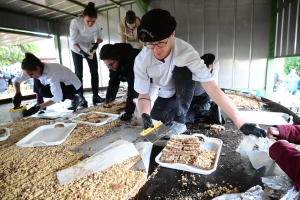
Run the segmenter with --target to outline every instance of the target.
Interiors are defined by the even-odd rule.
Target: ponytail
[[[44,63],[43,63],[34,55],[30,53],[25,53],[25,57],[22,62],[21,66],[22,70],[29,70],[33,71],[37,70],[38,65],[40,67],[42,72],[43,72],[44,68]]]
[[[84,10],[83,13],[84,18],[86,16],[87,16],[91,18],[97,18],[97,11],[95,7],[95,4],[91,2],[90,1]]]

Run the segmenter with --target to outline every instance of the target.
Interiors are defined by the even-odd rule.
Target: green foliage
[[[39,52],[39,46],[33,43],[28,43],[26,44],[15,45],[9,46],[4,46],[0,45],[0,66],[10,65],[12,63],[17,62],[21,62],[24,58],[24,54],[27,52],[34,54],[38,52]]]
[[[295,69],[297,73],[297,75],[299,75],[300,77],[300,57],[287,57],[289,58],[285,58],[284,61],[284,72],[287,74],[289,74],[291,69]]]

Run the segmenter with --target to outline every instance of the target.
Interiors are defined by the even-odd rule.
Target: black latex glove
[[[266,137],[266,131],[257,127],[257,124],[251,123],[244,123],[241,127],[240,129],[245,135],[249,135],[250,134],[254,135],[258,137]]]
[[[209,53],[206,53],[208,54],[203,54],[205,55],[201,56],[201,59],[203,59],[205,64],[208,66],[209,65],[213,64],[214,60],[215,60],[215,56],[213,54]]]
[[[15,108],[16,108],[20,107],[22,99],[22,97],[21,93],[16,93],[14,97],[12,99],[13,104]]]
[[[127,113],[123,113],[125,114],[121,115],[120,119],[123,121],[127,121],[131,120],[132,116],[132,114]]]
[[[97,42],[93,44],[93,46],[90,51],[92,52],[92,51],[97,49],[99,44]]]
[[[142,116],[143,124],[143,129],[145,130],[150,127],[154,128],[154,126],[152,122],[151,118],[148,114],[144,113],[140,116]]]
[[[38,105],[36,105],[34,106],[29,109],[25,111],[24,110],[23,116],[25,117],[30,116],[36,113],[40,110],[40,106]]]
[[[80,52],[80,53],[84,58],[88,59],[89,55],[81,49]]]
[[[106,108],[111,108],[112,106],[105,102],[104,102],[100,104],[103,106],[101,107]]]

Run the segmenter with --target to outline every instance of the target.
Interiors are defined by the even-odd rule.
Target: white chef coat
[[[81,83],[78,77],[68,68],[59,64],[55,63],[44,63],[45,65],[44,67],[43,74],[38,78],[43,85],[50,85],[50,89],[53,96],[51,100],[57,103],[59,103],[62,99],[63,101],[63,95],[62,90],[60,84],[60,82],[62,82],[66,85],[73,85],[77,91],[81,87]],[[30,78],[30,76],[29,76],[22,71],[22,72],[11,81],[21,83],[24,81]]]
[[[188,67],[192,73],[192,79],[195,81],[206,82],[214,80],[214,76],[218,74],[219,68],[219,62],[213,62],[213,69],[212,74],[210,69],[208,69],[204,62],[200,57],[195,49],[191,45],[184,41],[178,38],[174,37],[172,45],[172,49],[170,53],[167,57],[163,62],[155,58],[155,57],[149,48],[143,48],[139,55],[135,59],[134,69],[135,75],[135,79],[134,88],[137,92],[141,94],[145,94],[149,92],[150,86],[150,78],[152,78],[154,84],[158,85],[160,89],[158,96],[163,98],[167,98],[172,97],[175,93],[175,87],[172,73],[175,67]]]
[[[104,34],[103,30],[103,26],[101,22],[100,21],[96,19],[95,24],[91,27],[90,27],[84,22],[84,18],[82,17],[77,17],[71,21],[70,26],[70,36],[71,50],[79,54],[78,50],[74,47],[74,44],[79,44],[82,50],[86,52],[88,51],[88,50],[92,45],[92,43],[94,43],[99,39],[103,39],[103,34]]]

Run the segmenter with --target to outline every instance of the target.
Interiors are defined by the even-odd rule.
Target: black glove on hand
[[[80,52],[80,53],[84,58],[88,59],[89,55],[81,49]]]
[[[12,101],[13,103],[15,108],[16,108],[20,107],[22,99],[22,97],[21,93],[16,93],[14,97],[13,96]]]
[[[203,59],[205,64],[208,66],[208,65],[213,64],[214,60],[215,60],[215,56],[213,54],[209,53],[207,54],[203,54],[205,55],[201,56],[201,59]]]
[[[257,124],[250,123],[246,123],[242,125],[240,129],[245,135],[249,135],[250,134],[254,135],[258,137],[266,137],[266,131],[257,127]]]
[[[36,105],[34,106],[29,109],[25,111],[24,110],[23,116],[25,117],[30,116],[36,113],[40,110],[40,106],[38,105]]]
[[[144,113],[140,116],[142,116],[143,124],[143,129],[145,130],[150,127],[154,128],[154,126],[152,122],[151,118],[148,114]]]
[[[94,50],[96,50],[97,49],[99,44],[96,42],[95,44],[94,42],[92,49],[91,47],[91,51]]]
[[[132,114],[126,113],[125,113],[119,118],[123,121],[127,121],[131,120],[132,116]]]

